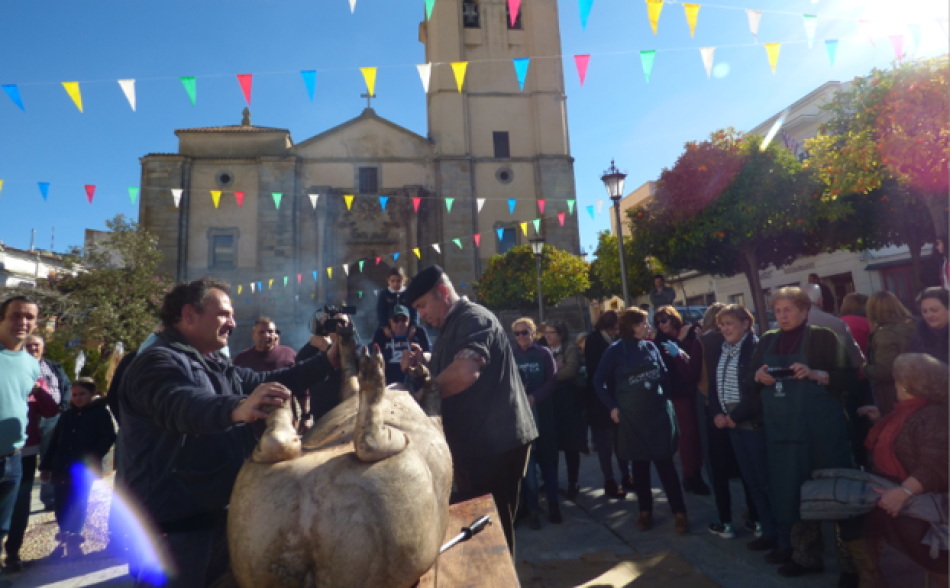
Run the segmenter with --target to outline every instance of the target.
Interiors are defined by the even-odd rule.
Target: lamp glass
[[[542,255],[544,243],[544,239],[532,239],[530,242],[531,248],[534,255],[538,256]]]

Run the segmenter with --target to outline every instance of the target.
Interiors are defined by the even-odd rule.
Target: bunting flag
[[[699,4],[685,3],[683,5],[685,11],[685,15],[689,26],[691,38],[694,38],[695,30],[699,11],[701,7]]]
[[[89,204],[92,204],[93,199],[96,188],[96,185],[86,185],[84,186],[87,197]]]
[[[575,200],[567,200],[568,207],[569,209],[569,213],[573,215],[574,214]]]
[[[255,293],[256,290],[255,285],[253,282],[250,285],[252,293]]]
[[[245,193],[240,191],[236,191],[234,194],[238,207],[240,208],[244,205],[243,204]]]
[[[476,200],[477,204],[477,209],[478,213],[480,213],[487,199],[483,198],[479,198]]]
[[[746,9],[750,31],[754,38],[754,42],[758,43],[757,36],[762,15],[762,11],[760,10]]]
[[[286,287],[288,283],[288,276],[284,276],[283,279],[283,283],[284,287]]]
[[[455,198],[451,198],[447,197],[445,199],[445,203],[447,210],[448,213],[451,213],[453,203],[454,203]]]
[[[413,248],[413,252],[416,254],[418,259],[421,259],[421,252],[419,248]]]
[[[461,239],[457,238],[455,239],[453,239],[453,244],[454,243],[461,249],[463,249],[463,245],[462,244]]]
[[[362,273],[364,268],[365,262],[365,260],[360,260],[358,263],[360,273]]]
[[[133,111],[137,110],[136,109],[135,79],[124,79],[122,80],[118,80],[118,82]]]
[[[766,43],[764,45],[767,51],[768,57],[769,62],[774,75],[776,72],[777,61],[780,53],[781,43]]]
[[[585,82],[590,59],[590,54],[574,55],[575,64],[578,72],[581,87],[583,87]]]
[[[345,204],[348,211],[351,210],[352,204],[354,199],[354,195],[344,195]]]
[[[188,76],[186,77],[181,77],[180,79],[188,95],[190,100],[193,107],[196,106],[196,78],[193,76]]]
[[[360,299],[361,298],[363,297],[363,291],[358,291],[358,295]]]
[[[262,291],[263,291],[262,284],[259,280],[257,283],[257,290]]]
[[[300,72],[304,82],[310,101],[313,102],[314,98],[316,78],[316,70],[303,70]]]
[[[809,49],[813,48],[813,43],[817,26],[817,15],[803,14],[803,22],[804,26]]]
[[[563,227],[565,224],[565,212],[564,214],[563,212],[558,214],[558,218],[560,226]]]
[[[835,59],[837,44],[838,46],[838,39],[829,39],[825,41],[826,50],[831,66],[833,67]]]
[[[382,210],[385,211],[388,201],[388,197],[384,196],[379,196],[380,205]]]
[[[272,197],[274,201],[275,204],[275,208],[279,210],[279,208],[281,201],[282,197],[282,193],[272,193]]]
[[[640,53],[641,61],[647,84],[649,82],[656,55],[656,50],[641,50]]]
[[[510,214],[513,214],[517,203],[516,199],[508,199],[509,211]]]
[[[246,101],[247,106],[251,105],[252,82],[253,78],[253,74],[237,74],[237,78]]]
[[[379,265],[381,262],[381,257],[376,257],[376,265]]]
[[[441,250],[439,244],[432,244],[433,249],[439,254],[441,254]]]
[[[903,45],[904,35],[890,35],[889,38],[896,57],[901,64],[903,61]]]
[[[579,0],[579,6],[580,16],[582,31],[586,31],[586,28],[593,1],[594,0]]]
[[[38,182],[38,186],[44,201],[48,200],[49,191],[50,183],[48,182]]]
[[[859,27],[862,31],[868,38],[872,45],[872,47],[877,48],[874,39],[874,27],[872,21],[863,19],[858,21]]]
[[[430,83],[432,66],[431,63],[416,65],[424,88],[424,92],[428,94]]]
[[[468,64],[467,60],[463,62],[455,62],[451,63],[455,78],[458,88],[458,92],[461,93],[463,88],[464,81],[467,69]]]
[[[377,72],[377,67],[364,67],[359,69],[363,76],[370,96],[375,98],[375,87]]]
[[[472,236],[475,243],[476,247],[480,247],[480,234],[476,234]]]
[[[313,208],[314,210],[316,207],[319,196],[319,194],[308,194],[310,200]]]
[[[327,267],[327,272],[329,280],[330,279],[332,279],[332,267]]]
[[[505,228],[497,228],[496,231],[499,241],[503,241]]]
[[[25,111],[25,107],[23,102],[17,84],[6,84],[2,86],[3,89],[14,103],[23,111]]]
[[[541,231],[540,226],[541,218],[531,220],[534,227],[536,234],[540,234]]]
[[[707,74],[707,78],[710,78],[714,62],[715,47],[700,47],[701,55]]]
[[[397,261],[400,255],[398,252],[394,254],[394,262]]]
[[[514,67],[521,91],[523,92],[526,78],[530,63],[530,58],[520,58],[513,60]]]
[[[172,193],[175,207],[178,208],[180,204],[181,199],[183,190],[181,189],[172,189],[171,191]]]
[[[129,187],[128,189],[131,202],[134,206],[138,198],[140,188],[136,187]],[[0,188],[2,188],[2,181],[0,181]]]
[[[356,2],[358,0],[349,0],[349,4],[351,9],[351,14],[355,12],[355,8]]]
[[[546,200],[544,199],[538,199],[537,202],[539,210],[539,213],[543,216],[545,208]]]
[[[435,0],[425,0],[425,4],[426,18],[428,21],[431,17],[435,2]]]
[[[68,94],[80,112],[83,112],[82,100],[80,91],[79,82],[62,82],[62,84]]]
[[[589,213],[592,220],[595,219],[594,206],[590,205],[586,207],[586,208]]]
[[[654,35],[657,34],[658,23],[662,9],[664,4],[664,0],[647,0],[648,16]]]
[[[318,274],[316,270],[313,270],[312,273],[313,278],[314,282],[317,282],[318,280]]]
[[[269,279],[268,282],[268,289],[272,289],[273,284],[274,280],[273,279]]]
[[[527,236],[528,232],[527,228],[528,226],[528,222],[521,222],[520,225],[524,235]]]
[[[520,12],[520,8],[522,0],[507,0],[510,18],[510,24],[512,28],[516,25],[517,18]]]
[[[222,192],[220,191],[210,191],[215,209],[219,207],[220,200]]]
[[[302,284],[302,274],[298,273],[297,276],[297,281],[298,285]]]
[[[240,283],[237,288],[237,292],[239,296],[242,292],[242,286]]]
[[[415,214],[416,213],[418,213],[422,198],[420,197],[412,197],[413,205]]]
[[[348,272],[349,265],[347,264],[342,264],[342,266],[346,275],[348,276],[349,274],[349,270]]]
[[[921,26],[918,24],[907,24],[907,28],[911,34],[912,39],[914,43],[914,50],[915,54],[918,51],[921,38]]]

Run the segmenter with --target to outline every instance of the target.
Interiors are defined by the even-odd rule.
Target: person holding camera
[[[356,312],[355,307],[345,307],[339,308],[328,305],[317,311],[312,318],[309,326],[312,334],[311,340],[298,351],[296,357],[297,363],[304,362],[316,356],[325,356],[327,347],[335,347],[339,340],[337,329],[351,323],[348,314]],[[311,385],[308,394],[308,404],[302,419],[305,428],[311,426],[339,404],[342,381],[342,370],[337,367],[332,367],[321,380]],[[321,345],[313,345],[316,340]]]
[[[844,407],[844,399],[854,380],[856,372],[835,333],[826,328],[809,325],[806,320],[812,303],[809,297],[800,287],[784,287],[771,294],[770,305],[780,328],[762,336],[753,353],[748,372],[743,376],[751,380],[752,393],[760,395],[767,441],[771,503],[777,526],[777,548],[766,556],[766,562],[782,565],[778,570],[781,575],[791,577],[823,571],[823,542],[819,523],[814,521],[802,522],[800,516],[800,487],[817,468],[854,468]],[[843,540],[848,541],[844,526],[838,526]]]
[[[410,335],[410,317],[409,310],[404,306],[396,304],[388,321],[388,329],[381,327],[375,333],[372,343],[378,346],[383,355],[385,363],[385,375],[387,385],[405,383],[407,378],[401,367],[403,353],[411,349],[412,344],[417,345],[425,354],[431,350],[430,342],[426,331],[420,328],[416,330],[414,334]]]

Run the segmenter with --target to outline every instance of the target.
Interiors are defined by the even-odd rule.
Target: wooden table
[[[502,528],[498,523],[499,517],[491,494],[450,506],[449,512],[450,516],[444,543],[458,535],[463,527],[468,526],[478,518],[486,514],[491,517],[492,523],[472,539],[457,544],[441,555],[433,568],[420,579],[417,588],[515,588],[520,586],[510,555]]]

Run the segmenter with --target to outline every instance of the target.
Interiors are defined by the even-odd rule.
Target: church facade
[[[526,0],[514,25],[509,20],[506,0],[442,0],[430,21],[420,24],[420,38],[432,70],[427,100],[428,136],[422,136],[380,117],[369,106],[361,115],[297,144],[288,130],[251,125],[247,112],[242,125],[177,130],[179,152],[141,157],[143,194],[169,194],[140,199],[139,223],[158,237],[165,271],[181,281],[212,274],[230,282],[239,326],[231,341],[236,350],[248,345],[251,323],[259,315],[271,316],[283,331],[282,343],[297,347],[305,342],[307,317],[327,303],[357,306],[357,324],[363,339],[370,339],[375,326],[375,292],[385,288],[389,269],[398,264],[410,275],[433,262],[444,266],[462,294],[474,294],[473,285],[491,256],[527,241],[518,224],[539,217],[546,244],[579,254],[578,216],[567,213],[563,227],[557,217],[576,196],[568,132],[560,38],[556,0]],[[523,92],[513,72],[512,58],[533,57]],[[458,91],[451,62],[470,61],[462,93]],[[178,208],[170,195],[172,189],[183,190]],[[217,211],[209,192],[222,191]],[[516,213],[509,213],[508,199],[517,199]],[[263,290],[250,293],[250,284],[259,282]],[[445,198],[454,198],[451,213],[446,210]],[[539,214],[538,200],[545,200],[544,214]],[[244,192],[240,207],[234,192]],[[388,196],[384,211],[378,196]],[[451,242],[458,237],[464,242],[461,248]],[[354,196],[348,209],[344,195]],[[314,207],[310,194],[319,194]],[[478,248],[472,236],[481,235]]]

